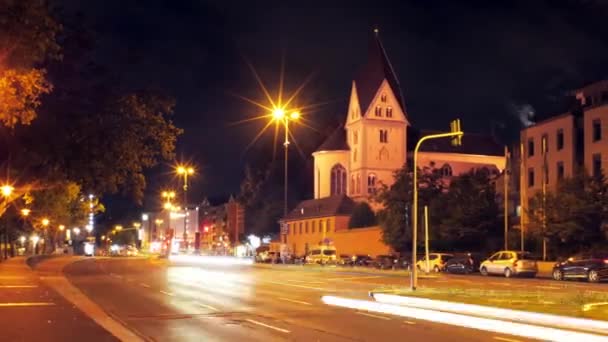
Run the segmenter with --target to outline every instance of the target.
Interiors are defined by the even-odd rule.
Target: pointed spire
[[[367,62],[360,70],[355,79],[355,82],[361,107],[362,114],[367,111],[373,98],[384,79],[386,79],[397,99],[404,113],[406,112],[400,85],[393,67],[389,60],[380,38],[378,28],[374,27],[372,36],[369,43]]]

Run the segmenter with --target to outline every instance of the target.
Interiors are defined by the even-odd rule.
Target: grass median
[[[438,300],[495,307],[509,309],[593,319],[608,321],[608,292],[570,289],[562,291],[548,291],[527,289],[517,290],[493,290],[474,288],[428,287],[422,287],[413,292],[409,288],[397,287],[379,287],[372,292],[377,293],[383,293]]]

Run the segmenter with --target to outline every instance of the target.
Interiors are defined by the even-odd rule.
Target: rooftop
[[[305,219],[318,217],[339,216],[350,216],[354,206],[354,201],[345,195],[335,195],[333,196],[317,199],[306,200],[301,202],[289,213],[282,219],[287,221]]]
[[[316,152],[325,151],[331,151],[350,150],[346,140],[346,133],[343,125],[339,125],[341,126],[337,127],[317,149]]]

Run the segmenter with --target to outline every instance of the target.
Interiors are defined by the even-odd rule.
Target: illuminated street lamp
[[[290,143],[289,138],[289,121],[299,121],[301,114],[297,111],[293,111],[287,116],[285,109],[278,107],[272,111],[272,116],[273,120],[279,123],[282,123],[284,128],[284,142],[283,144],[285,149],[284,160],[284,216],[286,216],[288,212],[288,148]],[[282,229],[281,233],[284,237],[284,233]]]
[[[183,187],[184,193],[184,223],[183,238],[185,247],[187,250],[187,228],[188,224],[187,207],[188,205],[187,200],[188,180],[188,176],[192,176],[195,171],[193,167],[189,165],[179,165],[175,168],[178,175],[183,176],[184,183]]]
[[[60,231],[64,231],[65,230],[65,226],[63,225],[59,225],[58,227]]]
[[[14,190],[14,187],[10,185],[7,184],[0,187],[1,195],[6,198],[10,197],[10,196]]]
[[[44,227],[48,227],[49,223],[50,225],[50,220],[47,218],[43,218],[41,221],[41,222]]]
[[[115,231],[119,232],[123,230],[123,227],[120,225],[116,225],[115,227]]]
[[[26,239],[26,237],[25,236],[21,236],[20,239],[21,245],[24,246]]]
[[[31,212],[31,210],[27,208],[24,208],[20,210],[20,212],[23,217],[28,217]]]
[[[74,228],[73,227],[73,231],[75,235],[79,235],[80,233],[80,228],[76,228],[78,227]]]

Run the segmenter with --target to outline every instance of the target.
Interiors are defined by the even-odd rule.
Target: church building
[[[282,240],[295,255],[305,254],[309,247],[322,243],[334,244],[339,254],[367,254],[374,255],[390,253],[390,248],[381,242],[381,231],[379,227],[348,229],[348,220],[355,202],[369,201],[380,184],[392,185],[394,172],[412,161],[414,147],[420,137],[434,133],[417,130],[412,126],[399,81],[379,37],[376,29],[369,45],[367,63],[359,70],[351,84],[350,97],[343,124],[330,135],[313,154],[314,160],[314,199],[301,202],[285,217],[280,220],[284,226]],[[450,177],[465,173],[474,168],[488,168],[491,172],[501,173],[505,166],[504,147],[498,144],[489,136],[470,134],[465,132],[461,146],[452,146],[449,139],[427,140],[418,151],[418,165],[439,168],[448,182]],[[374,209],[378,207],[374,203],[370,203]],[[446,121],[446,132],[449,125]]]

